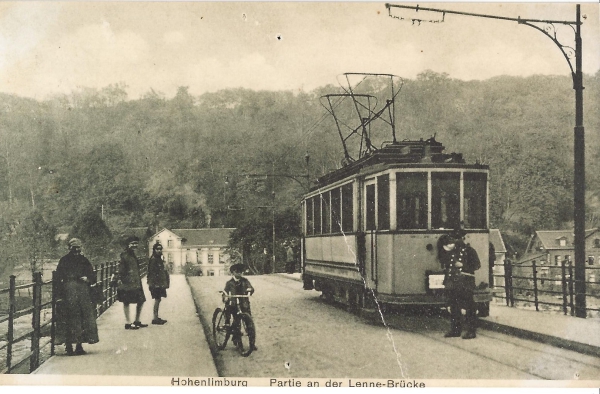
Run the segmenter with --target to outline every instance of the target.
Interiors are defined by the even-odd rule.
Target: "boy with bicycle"
[[[223,296],[223,300],[226,304],[225,310],[226,316],[226,323],[230,324],[232,313],[235,313],[236,309],[234,304],[235,300],[226,298],[229,295],[251,295],[254,293],[254,289],[249,280],[242,276],[246,267],[242,264],[238,264],[231,265],[230,270],[232,278],[226,283]],[[251,315],[251,311],[249,297],[244,298],[239,298],[239,307],[241,312]],[[234,343],[235,343],[237,339],[233,337]],[[253,350],[257,350],[256,346],[254,346]]]

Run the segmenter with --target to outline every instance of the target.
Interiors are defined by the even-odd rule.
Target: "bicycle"
[[[244,357],[248,357],[254,349],[255,343],[255,328],[252,316],[241,311],[240,302],[240,298],[249,298],[251,295],[232,295],[226,294],[223,290],[218,292],[222,294],[223,300],[226,303],[231,299],[230,313],[223,308],[216,308],[213,314],[212,322],[213,326],[213,337],[218,350],[224,350],[230,337],[232,337],[232,341],[240,354]],[[230,322],[227,324],[227,314],[230,314],[229,318]]]

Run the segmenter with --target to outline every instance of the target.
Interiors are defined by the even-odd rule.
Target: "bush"
[[[199,265],[196,265],[191,262],[186,262],[185,267],[184,265],[183,269],[185,276],[203,276],[201,268]]]

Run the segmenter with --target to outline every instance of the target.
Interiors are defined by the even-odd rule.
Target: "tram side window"
[[[330,210],[331,206],[330,201],[330,193],[329,191],[323,194],[322,195],[322,224],[323,222],[322,229],[322,234],[326,234],[331,232],[330,221]]]
[[[389,174],[377,177],[377,184],[378,192],[377,196],[378,200],[378,208],[377,212],[378,220],[378,229],[383,230],[389,230],[390,226],[390,195]]]
[[[375,230],[376,228],[375,211],[376,213],[375,206],[376,202],[375,201],[375,184],[371,184],[366,186],[366,230]]]
[[[314,233],[317,234],[321,234],[321,215],[322,197],[323,196],[319,195],[314,197]]]
[[[396,186],[397,190],[396,195],[398,229],[427,229],[427,198],[428,194],[427,187],[427,173],[421,172],[415,173],[396,173],[397,182]]]
[[[313,225],[314,227],[313,212],[313,198],[311,198],[306,200],[306,234],[308,235],[312,235],[314,234],[314,230]]]
[[[432,172],[432,228],[457,228],[460,224],[460,173],[440,173]]]
[[[353,193],[353,187],[351,183],[346,185],[342,186],[341,190],[342,194],[342,228],[343,232],[351,232],[354,230],[353,219],[353,200],[354,202]]]
[[[341,189],[337,188],[331,191],[331,206],[332,228],[332,233],[338,233],[342,231],[341,212],[341,193],[340,195]]]
[[[486,181],[486,174],[480,173],[464,173],[464,220],[466,228],[479,229],[486,228],[486,202],[487,198]]]

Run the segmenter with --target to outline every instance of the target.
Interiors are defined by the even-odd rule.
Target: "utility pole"
[[[585,237],[585,146],[583,116],[583,91],[581,23],[580,4],[576,5],[576,21],[530,19],[505,17],[493,15],[480,14],[414,6],[386,4],[390,17],[415,23],[428,22],[438,23],[443,22],[447,14],[451,14],[509,21],[528,26],[540,31],[554,42],[562,53],[570,67],[575,93],[574,159],[574,228],[575,288],[575,315],[582,318],[586,318]],[[442,13],[442,18],[437,20],[428,20],[415,17],[406,18],[392,15],[392,8],[399,9],[410,9],[417,13],[420,11]],[[558,39],[555,25],[563,25],[571,27],[574,33],[575,48],[561,43]],[[573,65],[573,57],[575,61],[575,69]]]

